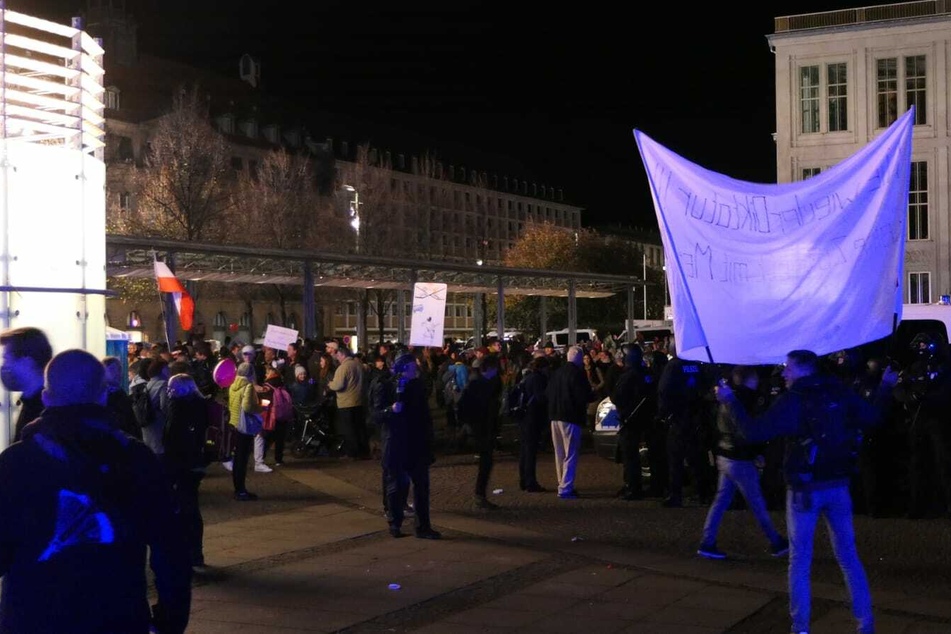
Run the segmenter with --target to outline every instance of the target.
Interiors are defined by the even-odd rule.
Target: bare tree
[[[220,236],[226,223],[227,213],[232,204],[231,186],[233,182],[228,148],[224,138],[212,128],[204,100],[196,87],[190,90],[182,88],[174,98],[172,110],[157,120],[151,134],[144,167],[136,172],[137,212],[131,217],[132,229],[143,233],[196,241],[214,239]]]

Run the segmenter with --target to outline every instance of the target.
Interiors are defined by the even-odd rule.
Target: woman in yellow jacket
[[[262,411],[262,407],[253,383],[254,377],[254,367],[245,361],[237,367],[236,378],[229,388],[229,422],[235,429],[235,436],[234,459],[232,472],[235,500],[242,501],[256,500],[258,496],[246,490],[245,485],[248,461],[250,457],[255,435],[261,430],[252,430],[252,433],[246,433],[240,429],[239,424],[242,411],[260,416]]]

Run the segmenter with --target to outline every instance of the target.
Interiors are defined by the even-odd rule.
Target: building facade
[[[547,222],[568,230],[580,230],[582,207],[567,202],[562,190],[482,160],[430,158],[426,151],[401,151],[385,140],[370,148],[361,138],[387,139],[377,127],[361,131],[359,122],[340,123],[335,116],[323,117],[290,104],[277,103],[261,91],[260,63],[246,54],[235,62],[235,76],[224,77],[175,61],[156,58],[137,51],[136,24],[125,12],[124,3],[101,0],[89,3],[86,19],[90,33],[102,38],[106,52],[105,109],[107,184],[107,213],[112,214],[134,211],[137,205],[134,172],[143,165],[157,121],[171,108],[173,95],[187,87],[198,87],[206,96],[213,126],[227,140],[235,178],[255,172],[267,153],[280,149],[303,154],[316,161],[320,186],[343,201],[340,211],[357,220],[356,245],[380,256],[390,245],[399,245],[398,253],[443,261],[498,264],[532,222]],[[262,336],[267,323],[299,327],[289,315],[287,324],[280,324],[276,307],[262,301],[249,309],[242,301],[208,297],[200,300],[196,324],[209,337],[234,336],[252,340]],[[153,340],[163,335],[162,319],[159,304],[109,300],[108,321],[114,327],[136,331]],[[325,335],[349,335],[356,331],[356,301],[335,300],[322,307],[318,296],[319,332]],[[450,297],[445,335],[466,339],[474,328],[471,297]],[[386,331],[396,336],[397,324],[393,306],[384,318]],[[302,315],[301,301],[290,301],[285,310],[295,317]],[[366,325],[374,338],[378,332],[375,315],[369,314]]]
[[[775,32],[766,38],[775,56],[777,182],[784,183],[807,179],[852,155],[914,106],[915,114],[905,253],[904,303],[932,303],[951,292],[951,131],[951,4],[941,0],[918,1],[775,18]]]

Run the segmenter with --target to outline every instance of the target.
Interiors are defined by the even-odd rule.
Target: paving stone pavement
[[[595,539],[567,540],[528,526],[488,520],[476,514],[433,510],[433,524],[445,534],[441,541],[390,538],[379,509],[379,494],[352,481],[378,483],[378,464],[347,467],[368,470],[362,480],[351,473],[304,464],[250,480],[251,484],[274,499],[269,503],[237,503],[212,509],[205,533],[205,554],[212,571],[195,579],[190,631],[197,634],[279,632],[419,632],[464,634],[470,632],[604,632],[699,633],[788,632],[787,598],[782,567],[724,566],[689,555],[621,547]],[[889,591],[874,591],[880,634],[951,632],[951,600]],[[813,634],[845,633],[854,629],[841,583],[816,581]],[[221,482],[203,492],[203,503]],[[243,516],[229,517],[237,504]]]

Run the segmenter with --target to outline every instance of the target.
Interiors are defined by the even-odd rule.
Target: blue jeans
[[[774,527],[768,512],[759,482],[759,474],[753,462],[745,460],[735,460],[717,455],[716,462],[719,473],[718,489],[708,512],[703,530],[702,545],[715,546],[718,530],[724,513],[729,507],[738,488],[765,535],[773,547],[783,540]]]
[[[790,610],[793,632],[806,632],[810,629],[811,585],[810,581],[814,534],[819,516],[824,516],[836,559],[842,571],[852,602],[852,610],[860,633],[870,633],[874,631],[871,597],[868,582],[856,549],[850,493],[847,485],[806,493],[787,491],[787,526],[790,540],[789,571]]]

